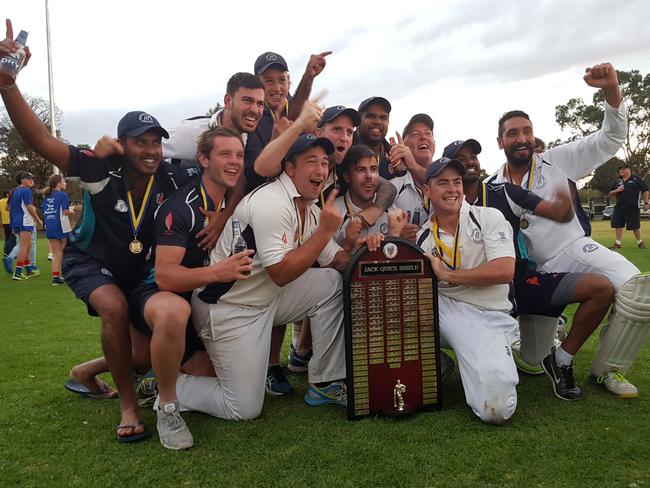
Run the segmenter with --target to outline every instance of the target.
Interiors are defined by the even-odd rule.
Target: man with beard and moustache
[[[408,238],[414,238],[419,229],[428,219],[430,215],[430,205],[421,188],[416,182],[416,178],[422,178],[419,174],[412,172],[417,165],[418,171],[425,171],[432,162],[435,151],[435,141],[433,135],[434,122],[429,115],[421,113],[413,116],[409,121],[402,132],[403,138],[403,143],[409,151],[404,152],[407,170],[398,172],[390,171],[386,160],[383,166],[380,166],[380,174],[388,179],[397,189],[397,195],[394,206],[406,210],[408,222],[404,230]],[[391,150],[391,155],[399,149],[394,145]],[[403,153],[399,152],[398,157]]]
[[[548,341],[537,341],[529,329],[522,328],[520,348],[513,347],[513,356],[518,367],[527,373],[535,373],[524,360],[538,353],[542,358],[552,355],[557,381],[552,382],[555,395],[562,399],[573,400],[581,399],[581,389],[575,385],[571,360],[565,360],[567,354],[573,357],[584,342],[596,329],[607,312],[614,296],[614,289],[606,277],[591,273],[539,273],[528,259],[525,243],[520,236],[520,220],[526,211],[559,222],[568,222],[573,218],[572,203],[569,193],[557,192],[552,200],[545,200],[518,186],[507,182],[499,184],[479,182],[480,164],[477,156],[481,151],[481,145],[474,139],[454,141],[445,148],[442,156],[459,160],[466,170],[463,180],[465,198],[472,205],[493,207],[500,211],[512,227],[516,256],[514,286],[516,305],[513,316],[533,314],[557,319],[567,304],[579,303],[570,333],[557,348],[536,350],[538,344],[547,345]]]
[[[124,156],[101,159],[91,152],[67,145],[51,135],[49,130],[30,108],[16,85],[1,91],[6,110],[25,144],[71,177],[79,178],[83,189],[84,208],[82,217],[71,235],[69,244],[64,251],[62,270],[65,281],[79,298],[86,303],[89,314],[100,317],[102,346],[109,369],[119,392],[121,420],[116,432],[118,442],[131,442],[144,439],[148,434],[140,418],[132,381],[133,367],[129,329],[127,295],[137,282],[153,239],[153,217],[156,206],[168,195],[190,179],[188,172],[176,166],[162,163],[162,138],[169,135],[154,117],[145,112],[128,112],[118,123],[117,134],[124,152]],[[7,36],[0,44],[0,57],[15,52],[16,46],[12,38],[11,23],[7,20]],[[84,385],[90,394],[102,393],[103,387],[95,377],[90,377]]]
[[[617,309],[618,314],[610,314],[608,327],[601,336],[600,348],[591,366],[591,379],[619,397],[638,397],[638,389],[620,373],[631,364],[648,332],[648,320],[637,315],[627,321],[626,310],[630,309],[630,303],[640,303],[641,310],[645,310],[642,297],[648,294],[640,289],[645,286],[645,277],[639,274],[639,269],[622,256],[603,247],[587,236],[577,217],[562,225],[527,213],[521,220],[521,232],[525,238],[531,259],[535,261],[540,272],[592,272],[604,275],[611,281],[617,291],[616,303],[623,302]],[[584,80],[589,86],[602,89],[605,101],[603,123],[600,130],[574,142],[554,147],[541,154],[534,154],[535,140],[532,123],[526,113],[518,110],[507,112],[500,118],[497,141],[508,161],[487,181],[498,183],[509,181],[526,188],[543,198],[548,198],[559,189],[570,191],[570,182],[585,176],[615,155],[627,137],[627,115],[616,72],[609,63],[588,67]],[[624,347],[615,351],[617,339],[638,330],[638,335],[633,342],[635,347]],[[555,330],[557,323],[552,320],[544,324],[533,324],[532,328]]]
[[[335,205],[344,216],[343,225],[334,237],[335,241],[344,249],[350,251],[354,248],[358,239],[379,233],[383,235],[389,234],[389,212],[395,209],[394,205],[386,210],[373,226],[364,229],[358,215],[362,210],[374,204],[379,183],[378,163],[373,151],[365,145],[355,145],[350,148],[341,164],[342,177],[347,184],[347,191],[335,200]],[[404,234],[404,229],[400,232]]]

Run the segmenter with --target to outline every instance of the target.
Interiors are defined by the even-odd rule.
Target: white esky
[[[168,127],[189,116],[202,114],[222,99],[228,77],[238,71],[252,71],[256,56],[268,50],[280,53],[288,62],[295,89],[311,53],[332,50],[325,71],[316,79],[313,94],[327,88],[326,106],[341,104],[356,108],[361,100],[370,96],[385,96],[393,105],[389,135],[402,130],[410,116],[421,111],[433,116],[437,159],[448,142],[473,137],[483,145],[480,161],[489,174],[505,159],[496,144],[497,120],[506,110],[521,109],[530,113],[537,136],[549,142],[563,135],[555,123],[554,107],[575,96],[590,101],[594,91],[581,80],[586,67],[608,60],[618,69],[650,72],[650,2],[599,0],[494,1],[432,0],[353,2],[340,0],[314,3],[289,0],[282,2],[226,2],[153,0],[137,1],[50,0],[50,19],[56,105],[64,112],[62,135],[73,144],[93,144],[101,134],[114,134],[118,119],[128,110],[147,110]],[[30,32],[28,42],[34,56],[18,79],[23,93],[48,99],[44,0],[3,1],[3,14],[13,20],[15,36],[21,28]]]

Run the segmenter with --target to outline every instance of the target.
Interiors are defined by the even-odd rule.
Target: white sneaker
[[[48,261],[52,261],[53,259],[53,253],[49,252],[51,253],[48,253],[47,257]]]
[[[639,396],[639,390],[618,371],[614,371],[598,376],[591,374],[589,379],[594,383],[602,385],[606,389],[621,398],[635,398]]]
[[[157,428],[161,443],[166,448],[176,450],[187,449],[193,447],[193,437],[185,422],[180,415],[178,402],[171,402],[160,405],[157,411]]]

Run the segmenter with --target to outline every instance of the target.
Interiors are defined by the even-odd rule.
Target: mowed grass
[[[0,277],[2,316],[0,328],[0,487],[13,486],[141,486],[164,487],[245,486],[319,487],[324,486],[593,486],[650,487],[650,347],[646,344],[628,375],[641,390],[641,398],[621,401],[590,384],[585,377],[598,340],[592,337],[575,359],[575,374],[584,391],[583,401],[568,403],[554,397],[547,377],[521,376],[517,414],[502,428],[481,424],[466,405],[457,369],[444,383],[444,407],[441,412],[421,414],[403,421],[374,418],[356,422],[347,421],[342,407],[309,408],[302,401],[307,378],[300,375],[290,375],[296,393],[284,398],[267,397],[262,415],[254,421],[227,422],[199,414],[183,414],[195,437],[195,448],[182,453],[162,449],[155,434],[155,414],[150,409],[141,413],[152,435],[148,441],[124,446],[115,441],[114,427],[119,421],[117,400],[90,401],[66,392],[62,386],[72,365],[101,354],[98,319],[88,318],[84,307],[66,287],[51,287],[45,257],[46,241],[39,240],[39,263],[45,274],[25,282],[12,282],[6,274]],[[623,253],[643,271],[650,271],[650,251],[637,250],[630,232],[625,233]],[[607,246],[614,240],[608,222],[594,222],[594,237]],[[643,230],[650,239],[650,222],[643,222]]]

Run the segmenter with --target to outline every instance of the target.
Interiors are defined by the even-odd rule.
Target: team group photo
[[[640,3],[616,11],[602,1],[534,6],[453,0],[440,5],[377,5],[382,14],[357,6],[320,5],[311,16],[297,4],[283,7],[161,3],[97,5],[30,0],[28,5],[5,8],[5,37],[0,43],[0,209],[3,227],[3,352],[2,475],[8,486],[223,486],[275,486],[299,483],[320,486],[643,486],[650,483],[648,405],[650,386],[650,255],[645,242],[650,234],[650,39],[641,19],[650,12]],[[590,10],[576,26],[569,22],[582,9]]]

